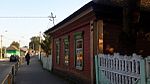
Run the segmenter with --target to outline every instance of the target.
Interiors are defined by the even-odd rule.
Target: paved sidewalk
[[[37,57],[33,57],[32,59],[31,57],[31,61],[29,66],[25,63],[21,66],[20,67],[17,73],[15,81],[15,84],[68,84],[70,83],[66,81],[45,70],[43,70],[41,65],[40,62],[39,62]]]
[[[9,60],[9,58],[2,58],[1,60],[0,58],[0,62],[8,62]]]

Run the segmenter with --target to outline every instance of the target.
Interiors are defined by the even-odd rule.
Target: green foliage
[[[38,51],[39,49],[40,41],[40,37],[39,36],[35,36],[30,39],[31,41],[29,43],[29,49],[34,49],[32,50]]]
[[[41,45],[41,47],[46,54],[47,54],[47,56],[51,54],[51,36],[49,35],[44,35],[43,34],[44,40],[42,40]]]

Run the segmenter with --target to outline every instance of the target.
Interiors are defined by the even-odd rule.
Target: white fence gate
[[[97,56],[95,56],[95,60],[96,74],[96,84],[150,84],[149,78],[148,78],[150,75],[150,59],[148,57],[145,59],[143,58],[139,55],[133,54],[133,56],[122,56],[117,53],[113,54],[115,55],[108,55],[100,54]]]

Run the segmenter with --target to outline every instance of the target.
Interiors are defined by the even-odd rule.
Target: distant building
[[[27,47],[23,47],[21,48],[20,49],[20,56],[25,56],[28,51],[28,48]]]
[[[19,57],[20,53],[20,52],[18,48],[14,46],[11,46],[7,48],[6,51],[6,57],[10,57],[12,55],[18,55]]]

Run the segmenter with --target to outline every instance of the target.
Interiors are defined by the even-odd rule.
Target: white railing
[[[100,54],[98,55],[95,61],[96,61],[96,76],[97,74],[96,78],[97,84],[146,84],[146,76],[144,76],[146,71],[145,66],[145,60],[139,55],[134,54],[131,56],[126,56],[126,55],[124,56],[120,55],[117,53],[113,54],[115,55],[110,55]]]

